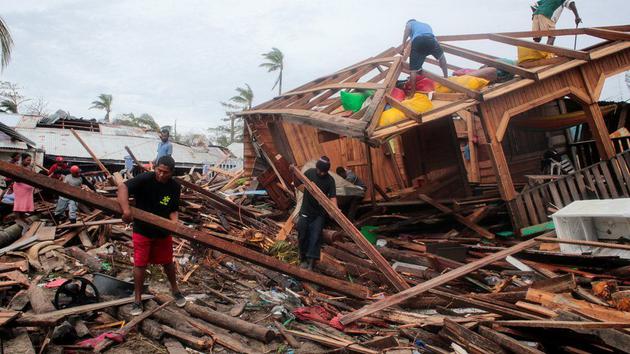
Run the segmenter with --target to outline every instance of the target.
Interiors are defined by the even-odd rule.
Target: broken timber
[[[299,170],[295,166],[291,166],[292,171],[297,178],[303,183],[306,189],[319,203],[326,211],[342,228],[371,260],[376,264],[378,268],[398,291],[402,291],[409,288],[409,286],[403,277],[398,274],[390,265],[389,263],[376,249],[356,228],[343,214],[336,205],[325,196],[322,191]]]
[[[168,231],[185,239],[202,243],[230,255],[295,277],[310,282],[332,289],[344,294],[359,298],[366,298],[369,294],[369,289],[363,286],[343,281],[306,270],[283,262],[245,247],[221,239],[199,231],[193,230],[185,226],[136,208],[131,207],[132,214],[134,218]],[[119,204],[116,200],[107,198],[92,192],[85,191],[81,189],[33,172],[0,160],[0,174],[22,181],[36,187],[53,191],[58,194],[71,199],[85,203],[99,209],[121,214],[122,211]]]
[[[460,223],[488,239],[494,239],[495,235],[466,218],[455,212],[451,209],[436,201],[424,194],[420,194],[419,198],[439,210],[445,213],[452,214],[455,219]]]
[[[347,314],[340,318],[340,322],[345,325],[353,322],[361,318],[386,308],[400,303],[436,287],[444,284],[511,255],[532,247],[540,242],[535,239],[530,239],[498,252],[464,265],[406,290],[386,298],[365,306],[357,311]]]

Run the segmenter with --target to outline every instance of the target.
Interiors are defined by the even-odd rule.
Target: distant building
[[[44,151],[47,164],[51,164],[55,157],[60,156],[70,163],[82,165],[93,165],[93,161],[90,155],[69,130],[74,129],[104,165],[113,171],[117,171],[124,168],[124,160],[128,153],[124,146],[129,147],[137,159],[143,163],[154,160],[159,139],[158,133],[135,127],[101,123],[95,120],[89,120],[56,114],[50,117],[28,116],[20,116],[15,123],[15,131],[30,141],[38,148]],[[212,146],[208,147],[192,147],[173,142],[173,155],[178,169],[202,169],[203,165],[213,166],[218,164],[225,169],[239,168],[232,160],[232,156],[227,149]]]

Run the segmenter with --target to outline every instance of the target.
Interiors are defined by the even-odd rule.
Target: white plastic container
[[[621,199],[587,200],[573,202],[552,215],[558,239],[563,239],[597,241],[617,240],[625,238],[630,240],[630,197]],[[561,252],[582,254],[590,251],[593,255],[615,255],[630,259],[630,251],[617,250],[578,245],[560,244]]]

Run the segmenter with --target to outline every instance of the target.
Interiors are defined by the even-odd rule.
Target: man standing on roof
[[[301,208],[299,214],[299,219],[296,226],[298,233],[300,267],[313,270],[315,262],[320,259],[320,253],[322,241],[321,234],[326,221],[326,212],[318,202],[308,191],[304,191]],[[336,204],[336,187],[334,179],[328,172],[330,169],[330,159],[326,156],[322,156],[316,163],[316,168],[311,168],[303,173],[310,180],[329,198]]]
[[[402,44],[403,52],[403,57],[406,57],[410,50],[409,62],[410,70],[411,98],[416,93],[416,81],[417,71],[422,69],[423,63],[428,55],[432,55],[438,60],[444,76],[446,79],[448,76],[448,71],[446,59],[443,51],[440,45],[434,35],[431,26],[427,24],[411,18],[405,25]],[[411,41],[410,49],[406,49],[406,42],[409,37]]]
[[[574,13],[576,26],[583,21],[580,17],[574,0],[537,0],[530,6],[533,12],[532,21],[532,31],[544,31],[555,30],[556,24],[559,19],[564,8],[569,8]],[[548,36],[547,43],[549,45],[553,45],[555,40],[554,36]],[[533,38],[535,42],[540,42],[541,37]]]
[[[74,224],[77,220],[77,209],[78,203],[62,196],[59,196],[55,211],[54,212],[55,219],[61,219],[64,215],[64,214],[67,209],[70,222]],[[81,187],[84,185],[96,192],[95,186],[88,180],[80,174],[81,170],[78,166],[74,165],[70,167],[69,172],[63,179],[63,182],[75,187]],[[66,171],[57,171],[60,173],[64,173]]]
[[[122,219],[126,222],[131,222],[133,218],[129,204],[129,195],[133,195],[135,199],[135,207],[158,216],[169,219],[176,223],[178,219],[178,210],[181,191],[181,186],[172,178],[175,166],[175,162],[171,156],[162,156],[158,161],[154,171],[143,173],[118,186],[117,198],[123,212]],[[182,307],[186,305],[186,300],[179,290],[176,280],[176,272],[173,260],[173,241],[169,232],[137,219],[133,226],[134,271],[135,301],[131,311],[132,315],[139,315],[143,310],[141,300],[146,268],[149,264],[161,264],[170,283],[172,292],[177,306]]]
[[[69,169],[68,168],[67,164],[61,156],[57,156],[55,159],[56,162],[49,168],[48,173],[49,177],[56,179],[61,179],[62,175],[59,171],[65,170]]]
[[[158,144],[157,153],[156,159],[154,160],[154,164],[157,165],[157,161],[164,156],[172,156],[173,148],[172,143],[169,141],[170,133],[167,129],[162,129],[160,135],[161,140]]]

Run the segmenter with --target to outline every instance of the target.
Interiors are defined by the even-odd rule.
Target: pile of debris
[[[9,352],[61,352],[65,350],[132,350],[136,352],[184,353],[185,348],[203,352],[265,353],[270,352],[325,352],[329,349],[363,353],[476,353],[605,352],[630,352],[628,279],[630,260],[618,257],[561,253],[557,242],[580,242],[555,239],[552,232],[524,241],[494,233],[504,209],[490,198],[462,201],[437,201],[421,195],[422,203],[400,214],[364,213],[359,221],[351,222],[305,179],[303,184],[323,206],[339,229],[325,229],[321,261],[314,272],[296,267],[295,235],[291,230],[291,217],[284,225],[273,220],[280,215],[269,198],[248,193],[248,182],[238,175],[200,176],[194,173],[178,178],[183,187],[179,224],[133,209],[134,217],[171,231],[176,236],[174,251],[180,285],[190,302],[182,309],[175,307],[161,269],[151,267],[144,314],[137,317],[130,316],[133,286],[131,229],[116,217],[121,209],[112,197],[116,187],[100,183],[96,192],[84,191],[0,161],[1,174],[78,201],[86,206],[79,214],[80,222],[56,224],[51,215],[54,200],[39,201],[25,233],[9,220],[0,233],[0,262],[3,348]],[[590,242],[591,246],[630,249],[622,244]],[[356,227],[371,225],[368,233]],[[226,193],[240,185],[240,193]],[[304,175],[293,169],[297,180]]]

